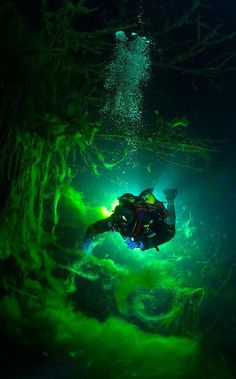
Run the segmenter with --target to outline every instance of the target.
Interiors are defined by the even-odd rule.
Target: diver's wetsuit
[[[163,203],[157,200],[156,203],[152,205],[141,202],[137,202],[136,204],[126,203],[122,205],[118,205],[111,216],[103,220],[100,220],[89,226],[86,232],[86,237],[93,237],[100,233],[108,231],[118,231],[124,238],[127,237],[132,238],[134,242],[142,241],[142,250],[146,250],[155,247],[158,251],[158,246],[168,241],[174,237],[175,233],[175,213],[174,202],[168,202],[166,210]]]

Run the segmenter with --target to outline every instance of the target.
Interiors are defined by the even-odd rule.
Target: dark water
[[[0,309],[1,325],[1,379],[92,378],[151,378],[155,379],[218,378],[232,379],[236,377],[235,360],[236,342],[235,313],[235,250],[236,246],[235,225],[236,196],[235,151],[235,57],[236,7],[233,1],[208,1],[200,5],[186,1],[120,1],[115,3],[91,1],[54,1],[44,2],[1,2],[2,57],[1,70],[1,180],[0,247],[1,293]],[[119,233],[106,233],[98,236],[92,255],[86,259],[81,249],[87,225],[110,215],[118,196],[127,191],[137,195],[147,187],[154,187],[154,195],[164,202],[163,189],[178,188],[176,202],[176,237],[160,247],[159,253],[154,249],[144,251],[128,249]],[[151,40],[145,56],[150,59],[151,70],[145,66],[144,53],[137,53],[132,44],[123,53],[120,67],[107,68],[115,60],[114,33],[123,29],[132,42],[132,31]],[[179,153],[180,145],[186,136],[189,145],[201,146],[202,141],[216,152],[208,153]],[[180,139],[173,133],[167,143],[165,137],[174,131],[169,128],[172,120],[189,120],[189,125]],[[165,147],[153,143],[148,148],[146,143],[162,126],[167,130],[158,139]],[[109,106],[103,113],[109,87],[104,88],[105,81],[113,72],[116,85],[110,87]],[[141,67],[149,78],[143,85],[134,87]],[[129,64],[136,59],[140,63],[129,71]],[[130,112],[140,106],[140,117]],[[116,96],[119,91],[122,96],[119,104]]]

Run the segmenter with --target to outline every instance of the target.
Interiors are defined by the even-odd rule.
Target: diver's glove
[[[142,241],[135,241],[133,237],[125,237],[124,240],[128,247],[128,248],[132,249],[136,248],[140,248],[142,251],[144,247],[144,245]]]
[[[94,246],[94,242],[93,238],[89,237],[85,237],[82,248],[83,251],[87,256],[91,254],[93,250]]]

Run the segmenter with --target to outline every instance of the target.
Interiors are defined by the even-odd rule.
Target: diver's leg
[[[175,225],[176,218],[176,214],[175,209],[174,201],[168,201],[167,204],[167,212],[168,210],[167,223],[169,225]]]
[[[177,194],[177,189],[168,189],[163,191],[167,201],[167,207],[168,215],[166,219],[167,221],[168,226],[175,232],[175,225],[176,217],[174,201]]]

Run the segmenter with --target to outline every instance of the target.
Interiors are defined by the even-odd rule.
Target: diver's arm
[[[139,235],[141,236],[131,237],[124,237],[124,240],[128,248],[133,249],[138,248],[142,250],[142,251],[147,250],[153,247],[156,247],[157,249],[157,246],[153,240],[150,238],[149,240],[146,236],[142,235]]]
[[[131,210],[129,209],[130,207],[118,205],[115,209],[111,216],[105,219],[100,220],[96,222],[89,226],[86,232],[86,236],[89,237],[94,237],[98,234],[103,233],[109,231],[115,231],[115,230],[119,231],[125,228],[127,228],[128,225],[132,225],[132,223],[134,219],[133,213],[133,209]]]
[[[113,229],[111,217],[108,217],[108,218],[100,220],[92,224],[87,228],[82,248],[87,257],[91,254],[93,250],[96,245],[94,241],[96,235]]]
[[[155,241],[154,236],[156,236],[156,234],[155,233],[151,233],[150,236],[143,235],[137,236],[134,239],[134,241],[138,243],[138,247],[140,247],[143,251],[147,250],[151,248],[156,248],[157,246],[156,242]]]
[[[86,233],[86,237],[90,237],[92,238],[96,236],[97,234],[104,233],[104,232],[112,230],[113,226],[112,218],[110,217],[108,217],[108,218],[100,220],[92,224],[87,228]]]

